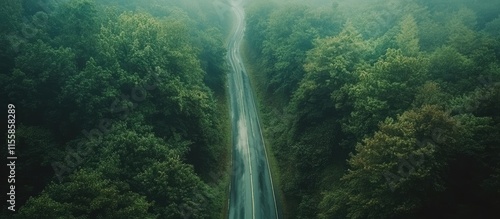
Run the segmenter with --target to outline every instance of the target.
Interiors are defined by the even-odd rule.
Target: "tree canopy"
[[[218,218],[222,215],[227,183],[229,124],[225,94],[225,73],[224,22],[210,23],[219,18],[217,14],[204,10],[190,11],[195,1],[187,3],[169,1],[166,7],[148,7],[162,2],[111,1],[71,0],[63,1],[7,1],[1,3],[0,57],[5,57],[0,74],[2,100],[15,105],[18,117],[16,121],[18,152],[23,161],[18,163],[19,191],[16,197],[16,218]],[[0,217],[9,217],[13,214],[5,207]]]
[[[249,49],[250,61],[257,67],[252,73],[258,87],[269,88],[259,92],[268,140],[279,163],[286,217],[295,218],[426,218],[438,216],[444,218],[469,218],[475,215],[498,215],[493,206],[499,205],[498,190],[491,187],[498,184],[498,157],[499,145],[498,100],[499,63],[498,3],[460,0],[454,2],[409,0],[377,1],[317,1],[284,6],[278,1],[271,5],[258,1],[251,4],[247,21]],[[288,87],[288,93],[279,97],[279,86]],[[327,14],[319,20],[317,14]]]

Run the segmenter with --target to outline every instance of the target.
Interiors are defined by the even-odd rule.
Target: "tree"
[[[334,111],[341,110],[345,107],[345,99],[346,97],[345,88],[349,85],[355,82],[355,77],[354,72],[357,66],[361,65],[363,61],[363,57],[368,49],[361,36],[349,22],[338,36],[318,40],[315,44],[315,48],[308,53],[307,62],[304,67],[307,72],[298,89],[294,94],[291,106],[295,108],[294,110],[297,116],[297,128],[308,125],[301,122],[303,121],[314,122],[323,118],[326,112],[330,114]]]
[[[15,48],[13,48],[20,38],[18,34],[19,33],[15,34],[20,28],[22,25],[21,21],[22,7],[21,2],[16,0],[9,0],[0,2],[0,17],[2,17],[2,22],[0,25],[0,58],[2,61],[0,64],[0,74],[5,74],[12,68],[14,64]]]
[[[245,34],[247,40],[251,46],[252,50],[256,55],[262,55],[263,43],[264,39],[266,39],[266,31],[268,24],[270,14],[272,13],[274,9],[272,3],[267,2],[265,3],[260,2],[259,4],[255,3],[250,5],[246,11],[247,16],[246,17],[246,26],[247,30]]]
[[[201,51],[199,57],[201,62],[201,66],[206,73],[204,80],[205,84],[209,87],[219,96],[223,95],[225,88],[226,80],[225,73],[226,75],[227,66],[225,63],[226,54],[226,50],[223,43],[223,38],[220,29],[211,28],[203,31],[203,32],[200,31],[198,38],[200,42]]]
[[[318,200],[317,196],[311,194],[320,183],[312,183],[317,182],[321,172],[331,161],[332,157],[345,160],[345,151],[339,146],[344,138],[339,121],[348,115],[350,105],[347,101],[347,88],[355,82],[355,69],[361,65],[368,49],[360,34],[348,22],[338,36],[329,37],[315,41],[313,49],[308,52],[305,66],[306,74],[299,84],[299,88],[295,91],[287,110],[290,115],[279,131],[280,136],[274,144],[278,147],[282,157],[285,157],[285,166],[291,165],[295,168],[289,168],[286,174],[295,176],[284,184],[285,188],[300,200],[300,206],[299,217],[310,218],[316,210],[316,206],[312,204]]]
[[[59,131],[59,127],[64,121],[63,114],[58,110],[62,107],[59,101],[61,91],[63,86],[66,81],[76,70],[74,59],[74,54],[69,48],[54,48],[39,40],[33,44],[29,43],[24,46],[22,54],[16,57],[16,66],[9,78],[9,85],[5,88],[9,98],[17,103],[19,109],[21,109],[20,113],[25,116],[23,120],[35,125],[45,124],[52,129]],[[63,138],[68,136],[59,136]]]
[[[471,89],[469,86],[473,85],[474,79],[474,69],[475,63],[469,58],[458,52],[458,50],[452,47],[446,46],[437,49],[431,54],[430,59],[429,74],[432,79],[438,82],[443,85],[443,88],[452,93],[456,93]]]
[[[469,9],[463,8],[457,11],[450,19],[447,26],[449,33],[448,44],[456,49],[463,54],[467,54],[472,51],[473,51],[477,42],[477,33],[473,29],[476,24],[476,17],[475,12]]]
[[[211,163],[215,163],[215,149],[222,139],[216,130],[218,124],[215,111],[216,102],[211,91],[204,83],[205,73],[201,67],[197,49],[191,45],[186,25],[183,20],[176,18],[161,20],[144,13],[123,13],[114,21],[102,28],[98,38],[99,53],[95,58],[95,62],[89,62],[89,69],[84,71],[72,80],[77,86],[69,86],[73,91],[68,92],[70,97],[78,92],[74,87],[80,87],[93,93],[101,93],[102,97],[77,95],[89,99],[81,99],[81,103],[93,103],[82,108],[90,110],[94,103],[98,106],[106,103],[114,95],[128,95],[130,98],[119,98],[119,107],[124,106],[126,112],[132,110],[142,113],[145,119],[152,124],[156,135],[167,139],[177,134],[192,142],[190,161],[198,167],[209,167]],[[140,96],[135,101],[132,96],[134,92]],[[91,72],[100,71],[100,75]],[[81,81],[77,78],[87,78]]]
[[[132,114],[130,119],[125,122],[116,122],[108,133],[104,135],[98,148],[91,145],[95,142],[87,142],[84,147],[90,147],[97,151],[95,156],[89,161],[89,165],[105,175],[109,179],[130,185],[132,191],[145,196],[149,202],[154,203],[150,212],[162,218],[180,218],[189,213],[192,218],[206,218],[209,213],[208,209],[216,204],[211,204],[213,197],[209,188],[195,173],[192,166],[184,163],[182,159],[188,151],[189,143],[176,138],[172,138],[165,141],[153,135],[151,127],[142,125],[139,116]]]
[[[493,36],[497,36],[500,35],[500,14],[498,17],[491,21],[486,24],[484,30],[489,34]]]
[[[153,204],[146,201],[145,197],[129,191],[128,185],[121,183],[116,183],[106,179],[98,172],[83,169],[70,176],[67,182],[60,184],[51,184],[44,190],[40,196],[30,199],[25,206],[21,208],[18,218],[116,218],[156,218],[157,216],[148,212],[149,207]]]
[[[279,95],[283,102],[288,102],[291,95],[297,88],[300,81],[303,77],[304,73],[303,65],[306,58],[306,52],[313,47],[313,39],[331,34],[337,33],[340,28],[339,22],[340,18],[331,10],[313,10],[312,8],[301,5],[291,5],[270,12],[268,7],[259,7],[260,11],[254,9],[250,11],[249,19],[248,23],[250,32],[247,38],[256,48],[255,50],[256,54],[261,55],[261,60],[267,81],[265,85],[269,91],[275,95]]]
[[[113,114],[110,109],[115,101],[120,95],[121,87],[119,83],[123,81],[126,73],[119,69],[112,71],[97,65],[96,61],[91,57],[83,70],[70,76],[62,89],[61,98],[68,108],[72,109],[69,117],[69,121],[72,126],[83,128],[92,128],[103,118],[112,118]]]
[[[424,82],[428,76],[428,59],[422,56],[412,57],[404,56],[401,50],[388,49],[385,56],[381,57],[373,66],[365,68],[360,68],[357,72],[359,78],[359,82],[350,88],[349,92],[352,99],[354,99],[354,109],[351,114],[348,122],[344,123],[344,129],[349,132],[355,135],[358,140],[362,139],[364,135],[371,134],[376,128],[379,122],[383,121],[387,116],[391,117],[403,112],[410,107],[414,99],[416,91]]]
[[[144,192],[147,197],[154,201],[153,211],[162,218],[180,218],[184,217],[195,218],[206,218],[210,211],[217,211],[210,207],[213,198],[210,190],[207,185],[203,183],[200,179],[194,172],[192,166],[185,164],[180,160],[178,155],[170,154],[165,161],[154,162],[151,166],[147,167],[133,179],[139,181],[139,190]]]
[[[220,30],[209,22],[206,16],[214,17],[215,13],[205,13],[195,16],[170,5],[196,5],[199,9],[190,12],[201,12],[202,7],[195,2],[170,4],[157,10],[151,9],[160,3],[149,4],[149,12],[159,13],[155,17],[145,12],[122,12],[117,8],[105,8],[91,0],[71,0],[47,5],[44,1],[27,0],[22,3],[11,1],[0,4],[0,14],[6,15],[0,31],[0,57],[9,56],[0,75],[0,83],[5,86],[0,93],[16,105],[19,144],[25,145],[18,151],[26,160],[17,167],[24,172],[19,174],[19,204],[24,204],[29,195],[33,196],[22,209],[19,218],[178,218],[182,217],[217,218],[223,202],[222,188],[212,189],[200,179],[216,184],[224,180],[208,178],[209,174],[223,169],[226,161],[218,156],[225,156],[225,134],[220,132],[225,112],[220,112],[212,91],[218,91],[217,96],[222,101],[225,67],[224,61],[225,53]],[[30,36],[17,39],[15,28],[32,27]],[[61,183],[46,184],[55,179],[50,168],[50,161]],[[170,182],[157,181],[157,174],[163,174],[162,179]],[[148,3],[134,3],[134,6],[144,6]],[[4,36],[8,34],[15,35],[13,39]],[[4,209],[0,214],[6,216]]]
[[[332,214],[337,217],[364,218],[388,218],[409,217],[416,214],[443,191],[445,183],[443,176],[449,159],[448,154],[457,142],[461,133],[461,127],[455,119],[435,106],[426,105],[421,108],[405,112],[395,120],[388,118],[381,125],[373,137],[366,138],[356,146],[356,152],[349,160],[350,168],[342,179],[344,186],[329,196],[329,200],[322,200],[326,202],[334,202],[332,208],[336,209]],[[336,199],[348,201],[346,203],[341,203],[334,201]],[[343,212],[342,209],[346,209],[347,215],[336,215]]]
[[[270,71],[267,74],[270,90],[275,93],[279,93],[288,96],[295,88],[303,75],[302,63],[305,58],[306,51],[312,48],[312,40],[317,36],[317,32],[314,28],[310,26],[306,19],[307,13],[307,8],[302,6],[290,6],[290,7],[273,12],[269,17],[268,25],[266,29],[266,38],[263,43],[262,53],[266,59],[264,59],[265,65],[270,67]]]
[[[95,48],[96,42],[96,36],[99,31],[101,21],[96,4],[90,0],[73,0],[63,3],[62,5],[56,8],[55,12],[50,15],[50,25],[49,32],[53,39],[53,45],[62,46],[72,48],[76,55],[75,60],[79,69],[83,68],[90,57],[95,56],[97,48]]]
[[[415,97],[413,104],[412,103],[413,108],[416,108],[421,107],[425,105],[434,105],[442,107],[446,106],[446,103],[451,99],[451,95],[442,91],[442,90],[438,83],[430,81],[427,81],[425,84],[420,87]]]
[[[102,132],[101,137],[97,137],[92,140],[86,140],[80,147],[94,152],[97,156],[86,155],[91,159],[88,161],[92,168],[97,169],[111,179],[120,179],[129,183],[134,189],[137,186],[132,179],[144,169],[158,161],[166,160],[173,150],[177,155],[186,155],[190,143],[178,137],[165,140],[155,136],[151,125],[144,125],[144,117],[139,113],[132,113],[122,120],[112,123],[108,129]]]
[[[396,40],[398,47],[402,50],[404,55],[409,56],[414,56],[418,55],[420,49],[419,48],[419,44],[417,24],[414,19],[413,16],[409,15],[403,19],[400,24],[400,33],[396,36]]]
[[[0,30],[2,34],[7,34],[12,31],[15,31],[19,26],[21,22],[22,5],[19,1],[11,0],[6,0],[8,1],[3,1],[0,6],[0,14],[4,19],[4,23],[3,21],[0,25]]]

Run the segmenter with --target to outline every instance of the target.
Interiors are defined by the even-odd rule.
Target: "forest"
[[[277,194],[284,218],[352,218],[356,219],[437,218],[500,218],[500,192],[500,0],[289,0],[245,0],[246,29],[242,52],[256,97]],[[226,10],[220,9],[225,0],[5,0],[0,3],[0,103],[4,116],[10,103],[15,107],[16,179],[15,212],[9,210],[7,178],[9,174],[7,141],[2,140],[2,208],[0,218],[227,218],[231,165],[231,128],[226,75],[230,72],[226,58],[231,21]],[[7,140],[7,117],[3,116],[1,134]]]
[[[19,159],[16,166],[15,215],[6,207],[11,205],[3,199],[0,218],[108,218],[221,218],[227,194],[230,128],[224,87],[226,70],[224,38],[227,21],[221,20],[216,12],[202,9],[212,6],[211,2],[188,1],[76,0],[7,0],[0,3],[0,60],[0,92],[2,107],[13,104],[16,111],[16,149]],[[7,145],[2,144],[2,198],[9,192],[3,177],[6,170]]]
[[[499,218],[500,192],[500,1],[444,0],[374,0],[340,1],[286,1],[254,1],[247,7],[246,58],[250,63],[253,82],[258,94],[267,142],[272,148],[281,185],[281,197],[286,218]]]

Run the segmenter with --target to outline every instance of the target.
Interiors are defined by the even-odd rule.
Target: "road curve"
[[[231,0],[231,7],[234,19],[233,26],[233,31],[229,39],[227,57],[232,70],[228,76],[228,83],[230,96],[232,129],[232,142],[233,146],[232,155],[232,174],[230,190],[229,209],[229,219],[271,219],[278,218],[278,211],[269,167],[259,120],[253,96],[248,77],[241,58],[239,49],[245,32],[244,12],[241,0]]]

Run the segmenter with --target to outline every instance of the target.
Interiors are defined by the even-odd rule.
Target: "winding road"
[[[228,60],[232,70],[228,76],[228,82],[230,97],[231,110],[233,151],[232,154],[232,174],[230,190],[229,209],[229,219],[271,219],[278,218],[278,212],[274,190],[259,120],[248,76],[242,61],[240,54],[240,47],[245,30],[243,3],[241,0],[231,0],[230,5],[234,19],[232,32],[228,42]]]

